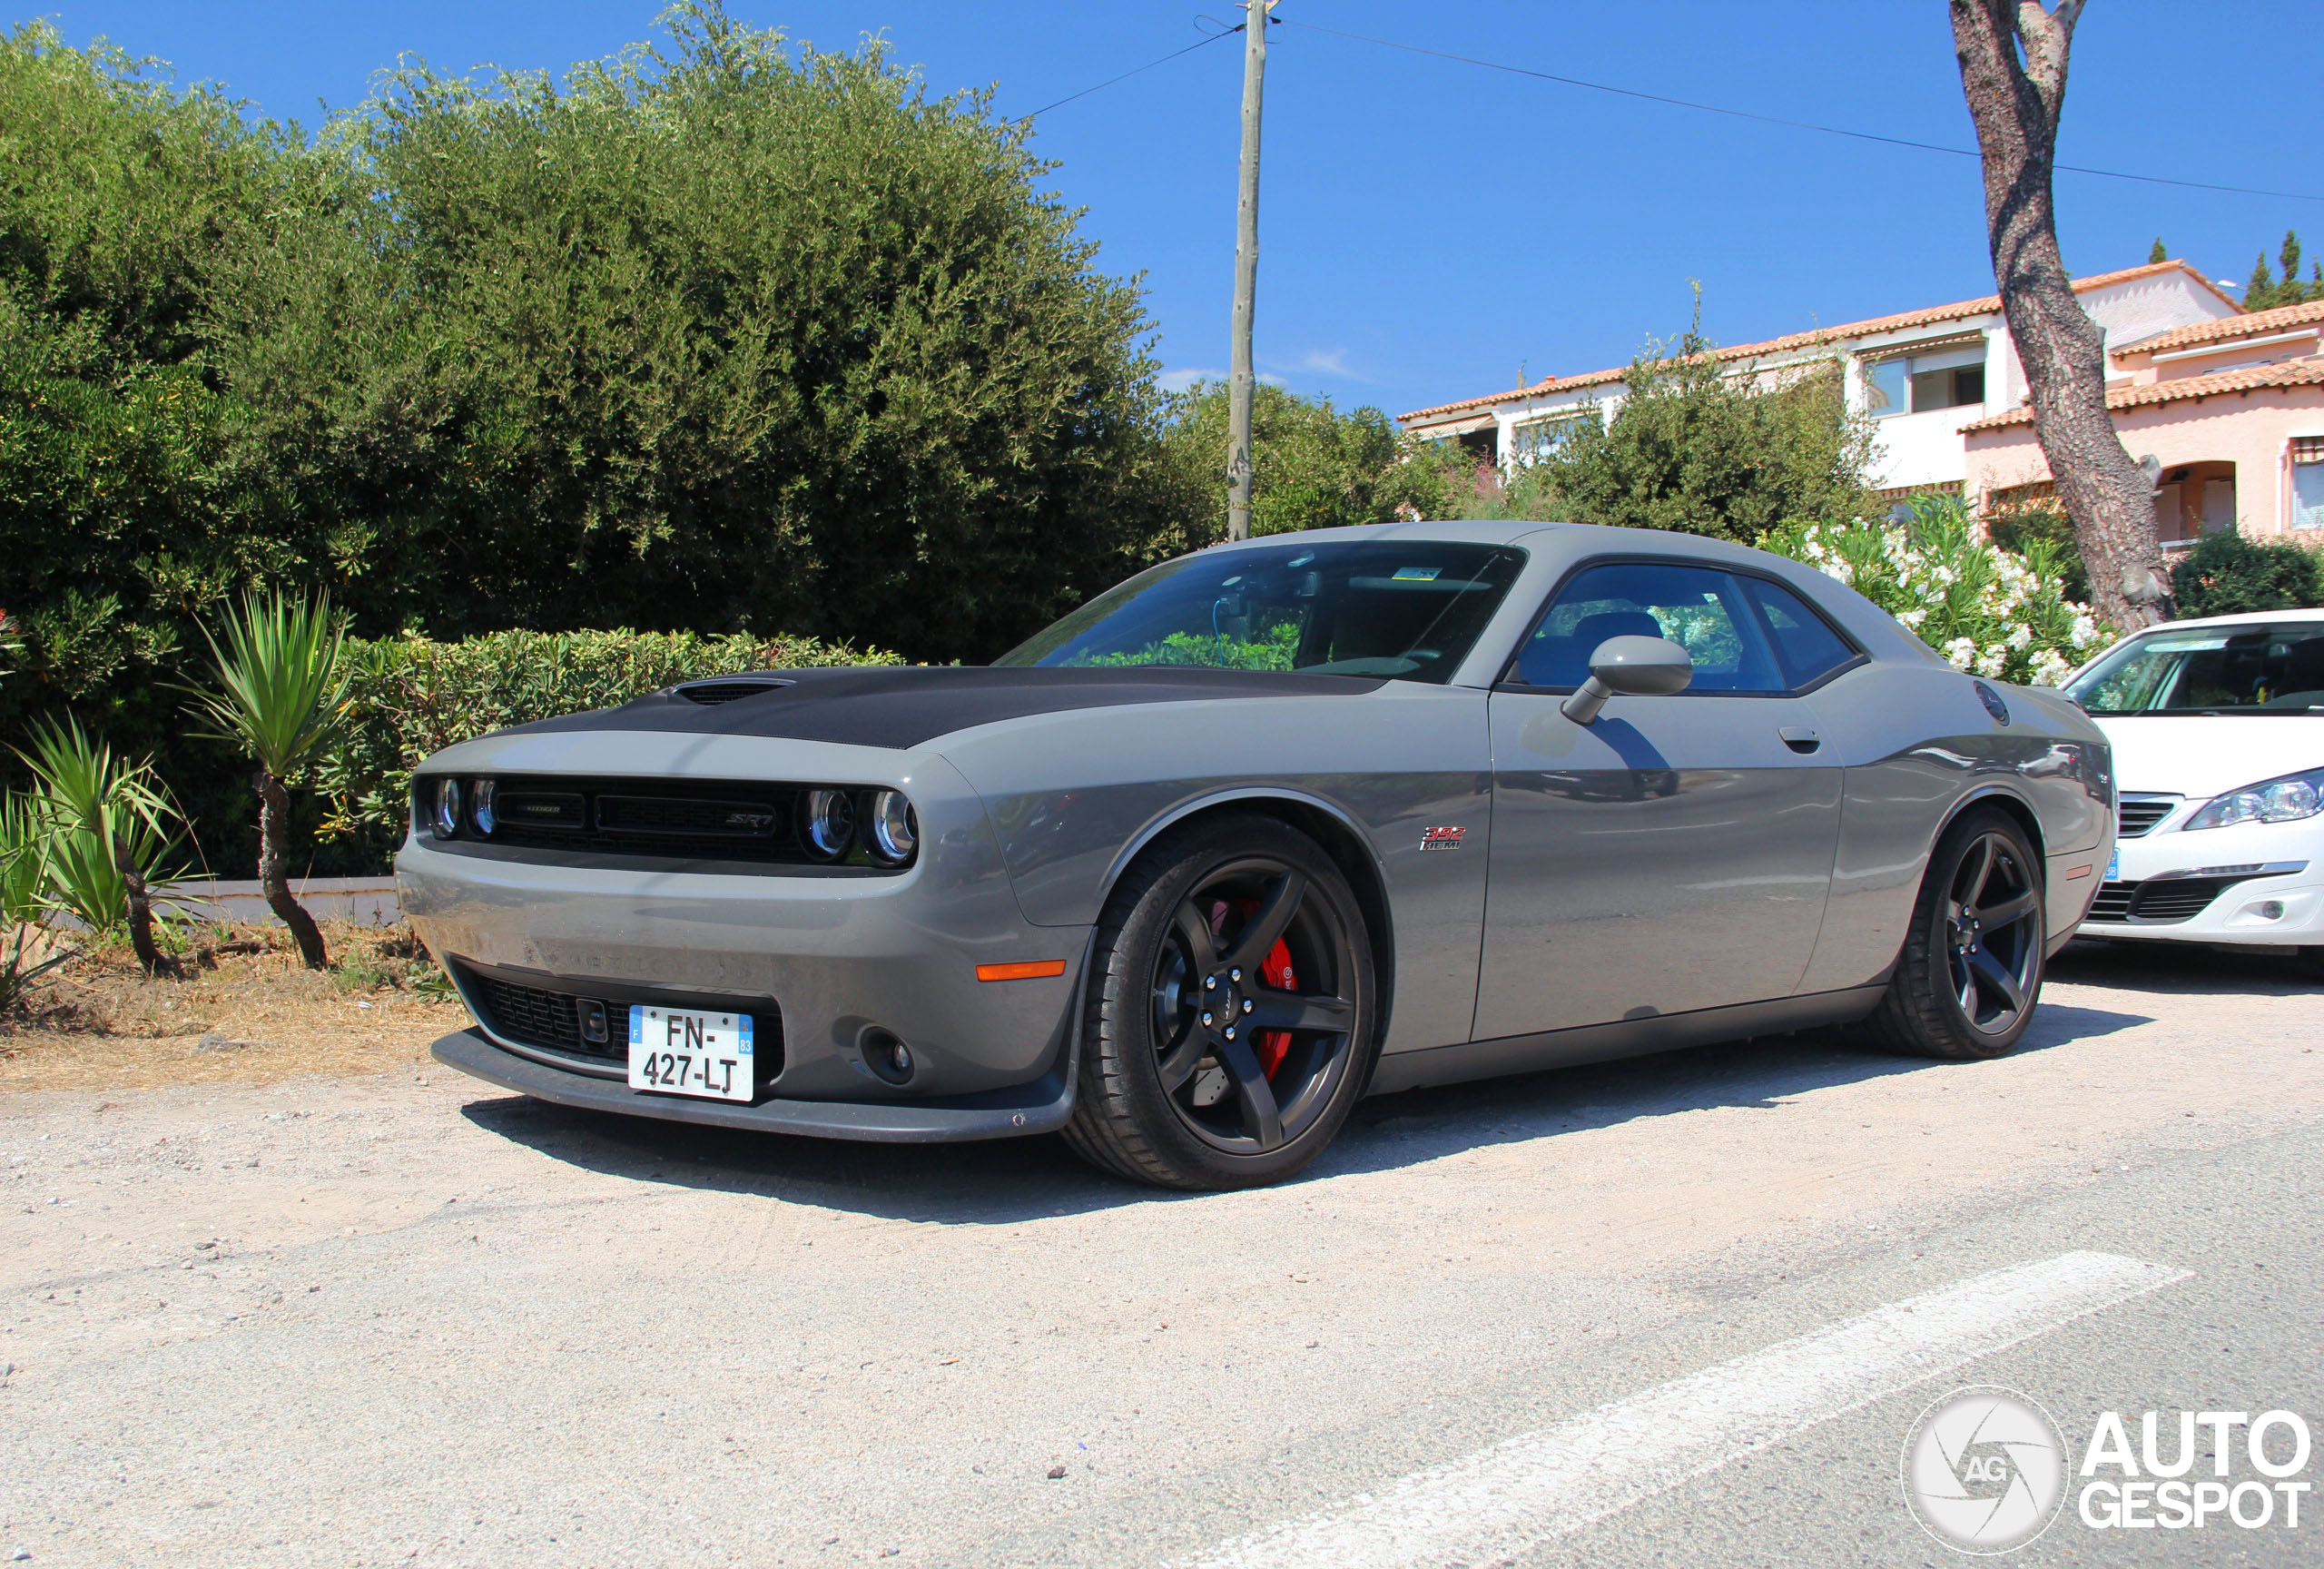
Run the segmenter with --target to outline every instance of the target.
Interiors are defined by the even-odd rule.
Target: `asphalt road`
[[[2076,1472],[2102,1413],[2162,1413],[2167,1461],[2179,1410],[2303,1413],[2318,1441],[2300,1478],[2324,1484],[2323,1273],[2324,997],[2276,964],[2116,952],[2070,955],[2025,1051],[1993,1065],[1904,1062],[1840,1035],[1768,1041],[1374,1101],[1309,1179],[1265,1193],[1170,1198],[1092,1177],[1047,1140],[920,1151],[704,1134],[535,1106],[446,1076],[9,1099],[0,1119],[0,1551],[51,1564],[1946,1564],[1960,1556],[1915,1525],[1898,1487],[1899,1453],[1922,1410],[1959,1385],[2006,1385],[2048,1410]],[[2075,1475],[2056,1522],[2012,1563],[2316,1563],[2324,1558],[2324,1501],[2288,1525],[2096,1529],[2083,1523]],[[1959,1304],[2020,1278],[2040,1287],[2001,1310]],[[2092,1298],[2055,1285],[2092,1271],[2132,1283]],[[2234,1435],[2223,1489],[2260,1478]]]

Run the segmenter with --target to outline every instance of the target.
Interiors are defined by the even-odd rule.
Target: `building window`
[[[1876,418],[1981,404],[1985,400],[1984,370],[1985,350],[1980,345],[1876,360],[1866,365],[1866,411]]]
[[[1513,424],[1511,428],[1512,454],[1518,462],[1530,462],[1551,451],[1571,437],[1587,416],[1581,412],[1567,412],[1549,417],[1531,419]]]
[[[2294,505],[2293,527],[2297,529],[2324,531],[2324,437],[2296,439],[2292,443]]]

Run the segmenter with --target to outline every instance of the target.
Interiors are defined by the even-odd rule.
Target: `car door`
[[[1842,778],[1836,746],[1825,745],[1807,689],[1863,658],[1827,621],[1780,583],[1706,562],[1664,558],[1602,560],[1582,566],[1560,587],[1488,706],[1494,778],[1485,932],[1474,1039],[1485,1040],[1787,997],[1797,990],[1819,934],[1837,843]],[[1589,655],[1605,637],[1630,633],[1668,636],[1688,647],[1696,670],[1688,690],[1664,696],[1616,696],[1587,727],[1561,714],[1561,700],[1587,676]]]

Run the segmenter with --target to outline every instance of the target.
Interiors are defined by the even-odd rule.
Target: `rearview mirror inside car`
[[[1581,725],[1593,724],[1609,698],[1616,693],[1637,696],[1669,695],[1683,690],[1692,681],[1692,661],[1685,647],[1669,638],[1630,635],[1608,637],[1590,654],[1590,677],[1560,706],[1562,715]]]

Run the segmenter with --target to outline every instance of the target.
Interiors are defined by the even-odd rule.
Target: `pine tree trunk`
[[[290,893],[287,881],[289,794],[282,782],[262,769],[253,776],[253,787],[261,798],[261,838],[259,876],[261,891],[273,913],[289,929],[307,966],[316,970],[329,967],[324,942],[313,919]]]
[[[2152,483],[2122,443],[2105,408],[2103,335],[2075,298],[2058,248],[2053,207],[2052,168],[2071,36],[2083,0],[2060,0],[2052,11],[2034,0],[1949,0],[1962,82],[1981,146],[1991,255],[2007,325],[2027,376],[2034,429],[2085,564],[2096,613],[2121,632],[2131,632],[2167,617],[2167,591]]]

